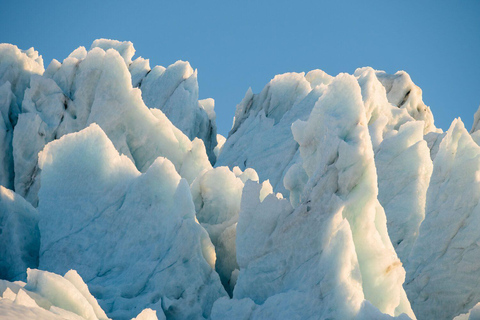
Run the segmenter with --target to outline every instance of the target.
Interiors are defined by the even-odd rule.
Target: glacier
[[[232,127],[227,137],[217,133],[214,99],[199,99],[198,71],[185,61],[152,68],[148,59],[138,56],[130,41],[96,39],[89,48],[79,47],[61,62],[54,59],[45,69],[41,55],[32,48],[23,51],[11,44],[0,44],[0,280],[0,319],[370,319],[478,319],[480,298],[479,244],[480,107],[470,131],[456,118],[447,132],[435,127],[432,110],[423,102],[422,91],[404,70],[393,74],[367,67],[359,68],[352,74],[329,75],[322,70],[276,75],[258,94],[249,89],[236,108]]]

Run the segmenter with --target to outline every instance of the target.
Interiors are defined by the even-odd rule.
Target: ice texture
[[[298,158],[297,152],[298,145],[293,138],[290,127],[293,122],[298,119],[306,120],[315,102],[323,90],[323,86],[319,85],[313,91],[310,83],[303,73],[288,73],[282,75],[278,75],[267,84],[260,94],[256,95],[249,89],[244,98],[236,108],[234,123],[227,139],[217,160],[216,166],[228,166],[232,168],[237,165],[241,170],[252,168],[256,170],[261,181],[269,180],[275,191],[288,195],[288,191],[283,187],[283,177],[288,169]],[[328,82],[331,77],[323,73],[324,82]]]
[[[354,77],[347,75],[338,75],[316,103],[307,122],[297,121],[292,128],[295,139],[299,142],[303,166],[308,177],[301,203],[294,210],[288,201],[271,194],[262,199],[260,195],[261,186],[248,181],[243,192],[241,209],[237,229],[237,259],[240,269],[232,300],[221,299],[215,303],[211,318],[231,317],[248,319],[259,318],[354,318],[363,314],[365,299],[372,303],[377,314],[386,313],[395,316],[405,313],[410,317],[415,318],[402,286],[406,274],[388,237],[385,214],[377,199],[377,185],[374,158],[360,87]]]
[[[480,253],[478,245],[480,239],[477,231],[480,221],[479,203],[480,199],[480,148],[473,140],[461,121],[457,118],[452,124],[442,141],[434,162],[433,172],[427,195],[426,217],[420,228],[419,235],[410,255],[409,260],[406,289],[414,310],[419,318],[451,319],[458,314],[466,312],[480,301],[480,280],[478,276]]]
[[[14,132],[13,142],[15,173],[15,190],[34,205],[38,202],[37,194],[40,186],[37,155],[48,142],[55,140],[68,133],[79,131],[92,123],[96,123],[104,130],[119,152],[129,157],[140,171],[144,172],[158,156],[166,157],[174,164],[178,172],[190,182],[203,170],[211,167],[204,150],[204,144],[197,142],[192,143],[180,130],[176,128],[160,110],[150,110],[144,103],[139,90],[132,87],[130,74],[124,61],[117,50],[110,49],[105,52],[97,46],[87,53],[83,48],[77,49],[61,64],[52,63],[42,77],[32,77],[30,88],[26,89],[24,102],[25,110],[20,116]]]
[[[77,270],[108,315],[115,319],[125,319],[133,317],[146,307],[163,312],[169,319],[182,319],[209,315],[213,302],[226,294],[214,269],[215,252],[207,233],[195,220],[195,209],[187,182],[180,177],[171,161],[160,156],[142,175],[127,156],[119,154],[114,145],[98,125],[93,124],[80,132],[67,135],[48,144],[39,156],[39,164],[42,171],[42,185],[39,195],[39,228],[42,235],[39,268],[61,274],[71,269]]]
[[[132,85],[141,89],[144,102],[148,107],[162,110],[173,124],[185,134],[191,140],[198,138],[204,141],[209,159],[213,165],[216,160],[214,149],[216,145],[216,127],[214,107],[214,99],[198,100],[199,92],[196,69],[195,72],[187,61],[178,61],[166,68],[162,66],[156,66],[151,70],[149,60],[139,57],[132,61],[135,51],[132,43],[128,41],[121,42],[116,40],[104,39],[98,39],[93,42],[91,49],[100,48],[104,50],[113,49],[119,52],[123,58],[131,74]]]
[[[433,167],[430,157],[430,151],[423,137],[423,121],[412,121],[402,125],[396,133],[383,140],[375,156],[375,161],[378,175],[379,201],[384,207],[387,218],[387,223],[389,235],[398,255],[402,262],[406,263],[414,242],[418,236],[420,224],[425,219],[425,211],[426,195]]]
[[[23,51],[12,45],[0,43],[0,279],[0,304],[0,319],[130,319],[320,319],[478,319],[480,310],[479,241],[480,111],[476,112],[470,133],[458,118],[446,133],[435,127],[432,112],[423,101],[422,92],[404,71],[390,74],[367,67],[333,77],[320,70],[276,75],[258,95],[249,89],[237,107],[228,139],[216,133],[214,99],[199,99],[198,74],[186,60],[151,68],[148,59],[136,57],[132,42],[97,39],[88,50],[80,46],[61,62],[54,59],[44,71],[42,58],[33,48]]]
[[[29,84],[31,75],[38,75],[44,72],[43,62],[42,58],[33,48],[23,51],[11,44],[0,44],[0,112],[1,116],[0,121],[0,184],[12,190],[14,185],[13,152],[12,147],[13,129],[17,122],[18,115],[21,110],[21,106],[25,90]]]
[[[198,100],[199,91],[197,77],[197,71],[192,69],[188,62],[178,61],[166,68],[155,67],[149,72],[141,82],[142,97],[148,107],[162,110],[172,123],[184,133],[192,140],[197,137],[204,141],[207,148],[208,156],[213,164],[217,160],[213,151],[216,145],[216,128],[214,106],[214,99]]]
[[[6,188],[0,185],[0,279],[12,280],[26,280],[26,268],[34,268],[38,266],[38,254],[40,243],[40,236],[38,226],[38,221],[39,217],[37,211],[26,201],[21,196]]]
[[[258,181],[258,176],[253,169],[248,169],[243,172],[236,166],[232,172],[228,167],[219,167],[206,171],[197,178],[191,185],[191,191],[195,206],[197,219],[208,232],[216,252],[216,259],[215,268],[219,275],[223,285],[229,294],[231,294],[236,280],[232,278],[232,274],[238,267],[236,259],[235,241],[236,237],[236,228],[244,184],[247,180]],[[268,181],[264,181],[264,189],[272,190],[272,188]]]
[[[236,108],[234,123],[217,161],[216,166],[238,166],[242,169],[250,167],[257,171],[261,180],[270,180],[275,192],[281,192],[286,198],[291,191],[284,184],[284,178],[289,168],[299,162],[298,144],[293,138],[290,128],[294,121],[307,119],[313,107],[333,78],[321,70],[312,70],[306,74],[302,73],[289,73],[275,76],[259,94],[254,94],[250,88],[244,98]],[[433,123],[433,116],[429,108],[423,103],[421,90],[411,80],[406,72],[399,72],[394,75],[368,68],[360,68],[355,71],[355,75],[362,89],[362,95],[374,151],[391,131],[398,131],[399,127],[406,122],[418,120],[423,122],[424,133],[437,131]],[[253,139],[256,143],[252,144]]]
[[[0,319],[68,319],[77,320],[81,319],[92,320],[107,320],[108,318],[95,299],[90,293],[85,283],[75,270],[71,270],[66,273],[64,277],[56,274],[35,269],[28,269],[28,274],[27,283],[13,283],[6,281],[0,281],[0,293],[3,293],[0,299]]]

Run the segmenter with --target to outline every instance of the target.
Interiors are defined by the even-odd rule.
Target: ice
[[[36,293],[50,301],[55,306],[65,310],[70,311],[86,319],[106,319],[107,317],[103,311],[98,305],[95,300],[87,290],[82,292],[72,283],[65,277],[48,272],[46,272],[34,269],[29,269],[28,274],[27,284],[25,287],[26,290]],[[77,280],[84,286],[85,286],[81,278]],[[96,306],[90,304],[91,301],[95,302]]]
[[[12,301],[7,299],[0,299],[0,319],[4,320],[19,319],[24,319],[47,320],[65,320],[65,317],[60,316],[49,311],[41,308],[34,308],[25,306],[20,304],[16,304]]]
[[[159,319],[157,316],[157,311],[150,309],[146,308],[148,309],[145,309],[135,318],[131,320],[164,320],[165,318],[164,314],[161,311],[160,313],[161,315]]]
[[[174,319],[204,316],[208,316],[213,302],[226,294],[216,273],[209,264],[214,264],[214,249],[205,230],[195,221],[195,208],[187,181],[181,178],[170,161],[160,157],[142,175],[127,156],[119,154],[112,143],[98,125],[94,124],[77,133],[70,134],[48,144],[39,156],[39,163],[42,170],[42,184],[39,195],[39,226],[42,237],[40,252],[40,268],[62,274],[70,269],[77,270],[109,316],[116,319],[132,318],[145,308],[163,311],[167,317]]]
[[[13,189],[14,183],[13,155],[12,144],[13,128],[16,124],[18,116],[21,110],[21,106],[25,90],[29,84],[31,75],[42,74],[44,70],[42,57],[33,48],[23,51],[11,44],[0,44],[0,111],[1,115],[0,124],[0,184],[10,189]]]
[[[244,184],[247,180],[253,180],[258,181],[258,177],[253,170],[247,170],[243,172],[237,167],[233,172],[227,167],[219,167],[205,172],[194,181],[191,186],[191,191],[195,206],[197,219],[208,232],[211,240],[215,247],[217,257],[215,267],[226,290],[231,294],[234,284],[231,280],[231,276],[233,271],[238,268],[236,260],[235,241],[235,232]]]
[[[423,120],[425,124],[424,134],[435,130],[433,115],[429,107],[424,104],[422,97],[422,90],[413,83],[409,75],[404,71],[399,71],[393,75],[388,74],[383,71],[377,71],[376,76],[385,87],[387,94],[388,101],[397,107],[405,110],[414,118],[418,120]]]
[[[128,66],[132,62],[132,58],[135,54],[135,50],[132,43],[130,41],[126,41],[122,42],[117,40],[105,39],[97,39],[92,43],[91,48],[92,49],[97,47],[103,49],[105,52],[109,49],[113,49],[119,52],[122,57]]]
[[[470,309],[468,313],[462,314],[458,316],[457,316],[452,320],[476,320],[480,319],[480,303],[478,303],[471,309]]]
[[[213,150],[216,145],[216,128],[214,107],[214,103],[213,99],[198,100],[198,94],[197,70],[194,71],[188,62],[178,61],[166,68],[160,67],[156,67],[149,72],[141,82],[142,97],[148,107],[162,110],[172,123],[184,133],[188,138],[192,140],[197,137],[204,141],[207,148],[207,153],[211,162],[215,164],[216,158]]]
[[[237,165],[243,170],[250,168],[256,169],[261,181],[268,179],[274,188],[275,192],[280,192],[286,196],[288,192],[283,185],[283,177],[290,166],[298,160],[297,150],[298,146],[292,135],[290,127],[293,122],[298,119],[306,120],[315,102],[324,90],[324,86],[317,86],[312,90],[311,85],[302,73],[289,73],[278,75],[267,84],[260,94],[256,95],[249,89],[241,103],[236,108],[234,124],[224,145],[215,166],[228,166],[232,168]],[[323,82],[328,82],[331,77],[322,73]]]
[[[145,77],[151,70],[148,59],[145,59],[141,57],[139,57],[133,61],[129,66],[129,72],[131,73],[132,81],[132,86],[137,88],[141,86],[142,82]]]
[[[305,192],[313,191],[316,183],[320,193],[332,192],[344,201],[343,216],[349,221],[361,272],[365,298],[381,311],[393,315],[405,312],[412,316],[402,286],[405,273],[394,251],[387,233],[386,218],[382,207],[377,199],[377,178],[372,145],[369,135],[365,108],[362,102],[361,88],[354,77],[341,74],[330,84],[321,98],[317,101],[307,122],[296,121],[291,129],[299,145],[305,171],[310,178],[305,187]],[[319,181],[326,180],[324,187]],[[373,261],[370,257],[377,257]]]
[[[217,134],[217,144],[214,149],[214,152],[217,160],[222,150],[224,144],[226,140],[226,138],[220,134]]]
[[[40,244],[40,236],[38,226],[38,221],[39,217],[37,211],[26,201],[22,197],[10,190],[0,186],[0,278],[10,280],[26,280],[26,274],[25,272],[28,267],[38,267],[38,252]]]
[[[30,81],[30,76],[34,74],[40,75],[44,73],[43,58],[32,48],[24,51],[13,45],[4,43],[0,45],[0,86],[4,85],[6,82],[10,83],[12,92],[14,93],[17,103],[21,104],[25,90],[28,86]]]
[[[16,98],[11,90],[11,86],[10,82],[6,82],[0,86],[0,112],[1,116],[0,121],[0,184],[8,188],[13,189],[14,182],[12,141],[13,135],[13,127],[16,123],[18,116],[19,110],[16,102]]]
[[[480,223],[479,203],[480,199],[480,148],[473,140],[460,119],[455,119],[443,140],[435,158],[432,176],[427,194],[427,202],[425,219],[420,227],[419,235],[410,255],[409,259],[406,289],[413,308],[419,318],[451,319],[455,316],[466,312],[480,300],[478,269],[480,254],[478,244],[480,239],[477,230]]]
[[[143,102],[140,91],[132,87],[130,75],[125,63],[119,53],[111,48],[106,52],[99,48],[94,48],[87,53],[84,49],[77,49],[60,65],[52,68],[47,77],[32,77],[31,88],[26,90],[24,103],[27,107],[21,115],[15,128],[13,141],[15,172],[15,190],[36,206],[38,201],[37,195],[40,184],[38,177],[37,154],[47,143],[68,133],[80,131],[92,123],[99,124],[112,141],[119,152],[128,156],[143,173],[159,155],[171,160],[179,172],[187,174],[189,183],[203,170],[211,167],[201,142],[192,142],[174,126],[160,110],[156,110],[154,114]]]
[[[77,320],[81,319],[98,320],[104,320],[108,319],[105,313],[99,306],[97,302],[90,293],[86,285],[80,277],[74,270],[70,270],[64,277],[48,272],[35,269],[28,269],[28,276],[27,283],[21,285],[4,281],[0,286],[0,292],[4,291],[0,301],[0,319],[70,319]]]
[[[380,145],[375,157],[375,161],[378,175],[379,201],[384,207],[387,219],[388,232],[392,243],[401,261],[405,264],[418,234],[419,227],[425,216],[426,195],[433,167],[430,157],[430,151],[423,137],[424,126],[422,121],[412,121],[402,125],[397,132],[384,140]]]
[[[424,138],[430,150],[430,156],[433,162],[438,152],[440,144],[444,137],[445,137],[446,133],[442,132],[431,132],[424,136]]]
[[[298,145],[293,138],[290,128],[294,121],[307,119],[314,105],[333,79],[322,70],[313,70],[306,74],[290,73],[276,76],[257,96],[249,89],[241,103],[237,106],[233,126],[218,158],[216,166],[238,166],[243,169],[250,167],[256,170],[261,180],[270,180],[275,192],[279,192],[288,197],[291,189],[299,186],[284,186],[284,180],[289,168],[299,162]],[[402,124],[412,121],[424,121],[424,133],[439,131],[433,125],[433,117],[429,108],[422,103],[421,91],[411,80],[407,73],[402,72],[392,75],[366,67],[355,70],[355,75],[360,86],[374,151],[376,151],[384,138],[397,131]],[[403,104],[396,105],[395,97],[403,93],[408,96]],[[295,190],[292,198],[298,197],[299,190]],[[255,140],[255,144],[250,143]]]
[[[208,156],[212,164],[217,160],[214,151],[216,144],[216,128],[214,106],[214,99],[198,100],[198,93],[197,70],[194,71],[188,62],[178,61],[166,68],[162,66],[156,66],[151,70],[148,59],[140,57],[132,61],[135,51],[132,43],[128,41],[122,42],[116,40],[98,39],[93,42],[91,49],[100,48],[106,51],[110,48],[118,51],[123,58],[131,74],[132,85],[141,89],[144,102],[150,108],[162,110],[173,124],[178,128],[191,140],[198,138],[204,141]]]
[[[215,100],[199,98],[198,73],[188,62],[178,61],[167,67],[151,67],[148,59],[137,57],[132,43],[98,38],[89,50],[80,46],[61,62],[53,60],[44,72],[42,57],[33,48],[23,51],[12,45],[0,44],[0,277],[14,282],[0,280],[0,319],[116,319],[294,319],[298,318],[368,319],[415,318],[412,307],[419,319],[478,319],[480,295],[478,236],[480,191],[480,110],[476,113],[470,134],[457,119],[446,134],[435,127],[430,108],[423,102],[422,93],[405,71],[390,74],[367,67],[333,77],[320,70],[276,75],[258,95],[249,89],[235,111],[234,123],[227,139],[216,133]]]
[[[298,141],[305,171],[309,178],[298,206],[294,210],[288,201],[271,194],[264,198],[260,196],[262,187],[254,182],[247,182],[243,194],[237,229],[237,260],[240,271],[233,294],[233,300],[221,299],[215,303],[212,313],[212,318],[232,317],[249,319],[274,318],[337,318],[346,319],[362,316],[366,309],[362,308],[365,298],[372,303],[378,314],[385,313],[395,316],[405,313],[415,318],[402,287],[405,273],[388,238],[385,215],[377,199],[375,164],[360,87],[354,76],[340,75],[331,83],[317,102],[307,122],[296,122],[292,128],[294,137]]]

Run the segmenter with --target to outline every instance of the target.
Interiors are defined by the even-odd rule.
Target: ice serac
[[[4,44],[0,44],[0,86],[7,82],[11,84],[11,89],[15,96],[18,104],[22,102],[25,89],[29,86],[31,75],[35,74],[40,75],[44,73],[43,59],[33,47],[27,50],[20,50],[17,46],[3,43]]]
[[[401,261],[405,264],[415,241],[418,236],[420,225],[425,217],[426,196],[433,167],[430,157],[430,151],[423,137],[423,121],[412,121],[402,125],[398,131],[394,132],[382,142],[375,155],[375,160],[378,176],[378,186],[379,190],[378,199],[385,209],[389,236]]]
[[[198,90],[197,71],[193,70],[189,63],[184,61],[178,61],[166,68],[162,66],[157,66],[151,69],[149,64],[149,60],[139,57],[132,61],[135,51],[132,43],[128,41],[122,42],[116,40],[98,39],[93,42],[91,49],[98,47],[104,50],[113,49],[119,52],[124,59],[131,74],[132,85],[141,89],[144,102],[148,107],[162,110],[173,124],[178,128],[191,140],[198,138],[204,141],[208,156],[213,165],[217,159],[213,151],[216,145],[216,125],[213,99],[198,100]]]
[[[119,52],[119,53],[124,60],[127,65],[129,65],[132,63],[132,59],[135,54],[135,50],[133,44],[129,41],[121,41],[109,39],[96,39],[92,44],[90,49],[96,48],[100,48],[106,51],[109,49],[113,49]]]
[[[413,308],[419,318],[451,319],[456,316],[467,311],[480,301],[480,280],[478,276],[480,261],[479,237],[478,228],[480,221],[480,149],[465,128],[461,120],[457,119],[452,124],[442,142],[435,158],[432,176],[427,195],[426,215],[409,258],[406,289]]]
[[[388,236],[385,214],[377,199],[377,179],[372,146],[360,86],[353,76],[343,74],[338,76],[330,83],[316,103],[307,121],[296,121],[292,129],[295,139],[299,144],[303,168],[309,178],[296,208],[292,208],[290,202],[276,197],[272,194],[260,198],[261,186],[248,181],[243,192],[241,209],[237,229],[237,259],[240,269],[232,300],[221,299],[215,303],[211,318],[218,319],[225,315],[248,319],[275,318],[336,318],[341,319],[366,318],[372,319],[392,316],[415,317],[402,287],[405,273]]]
[[[269,180],[275,191],[287,196],[288,192],[283,185],[283,178],[288,168],[298,160],[298,145],[293,138],[290,127],[293,122],[298,119],[306,120],[316,101],[323,91],[325,87],[331,80],[330,76],[319,70],[314,70],[305,75],[301,73],[289,73],[278,75],[267,84],[260,94],[255,94],[249,89],[244,98],[236,108],[234,123],[215,166],[228,166],[232,168],[237,165],[243,170],[249,167],[256,170],[261,180]]]
[[[320,70],[313,70],[306,74],[290,73],[276,76],[259,94],[255,94],[249,89],[241,103],[237,105],[233,126],[218,158],[216,166],[238,166],[242,169],[250,167],[257,171],[261,180],[269,179],[276,192],[280,192],[285,196],[289,196],[290,186],[284,186],[283,181],[289,168],[299,162],[298,146],[291,133],[290,127],[295,120],[307,120],[314,105],[333,78]],[[404,71],[393,75],[367,67],[356,70],[354,74],[361,87],[367,120],[374,150],[376,151],[381,142],[393,131],[397,131],[402,124],[412,121],[424,121],[424,133],[436,132],[431,111],[422,101],[421,91]],[[396,101],[400,94],[406,101]],[[255,139],[255,144],[250,144]]]
[[[433,115],[429,107],[423,102],[422,91],[419,87],[414,84],[409,75],[409,74],[404,71],[399,71],[392,75],[388,74],[383,71],[377,71],[376,76],[386,89],[388,101],[395,106],[406,111],[414,118],[418,120],[423,120],[425,124],[424,134],[435,130]]]
[[[232,272],[239,268],[236,261],[235,240],[235,232],[238,216],[244,183],[248,180],[258,181],[258,176],[253,169],[248,169],[243,172],[236,166],[232,172],[228,167],[219,167],[206,171],[197,178],[191,185],[191,191],[195,206],[197,219],[207,231],[215,247],[216,255],[216,260],[215,267],[225,288],[229,294],[231,294],[236,280],[232,278]],[[264,184],[271,187],[267,180]]]
[[[201,142],[192,143],[180,130],[176,128],[160,110],[149,109],[143,102],[140,90],[132,87],[130,74],[124,60],[118,51],[111,49],[105,51],[97,46],[88,52],[82,46],[64,60],[63,64],[53,61],[48,68],[43,77],[32,77],[31,88],[26,90],[24,102],[25,107],[15,128],[13,141],[15,174],[15,189],[35,206],[38,202],[37,193],[40,185],[37,161],[37,154],[49,142],[59,138],[68,133],[76,132],[85,128],[92,123],[97,123],[108,136],[119,152],[129,157],[138,169],[143,172],[160,156],[168,158],[175,166],[178,172],[185,173],[190,184],[200,172],[211,167],[205,152],[198,151],[205,148]]]
[[[6,188],[0,185],[0,279],[15,280],[25,280],[27,267],[34,268],[38,266],[38,253],[40,245],[40,236],[38,228],[38,215],[36,210],[25,200],[21,196]]]
[[[12,147],[13,129],[18,117],[19,110],[16,102],[16,98],[11,90],[11,86],[10,82],[6,82],[0,86],[0,116],[1,114],[0,123],[0,185],[4,186],[10,189],[13,189],[14,183],[14,174],[13,151]]]
[[[43,74],[44,70],[42,57],[32,48],[24,51],[13,45],[9,44],[0,44],[0,112],[1,116],[0,121],[0,184],[12,190],[14,186],[13,152],[12,145],[13,129],[17,121],[18,115],[21,111],[21,105],[25,90],[29,85],[31,75]]]
[[[7,281],[0,281],[0,293],[2,293],[2,298],[0,298],[0,319],[66,319],[77,320],[81,319],[92,320],[107,320],[108,318],[95,299],[90,293],[86,285],[78,274],[73,270],[68,271],[64,277],[56,274],[35,269],[28,269],[27,283],[21,282],[12,283]]]
[[[109,316],[115,319],[126,319],[138,315],[145,307],[162,312],[170,319],[208,317],[213,302],[226,294],[214,269],[215,251],[206,231],[195,220],[195,209],[188,184],[176,171],[174,165],[166,158],[158,158],[142,175],[126,155],[120,155],[112,143],[98,125],[93,124],[87,128],[77,133],[70,134],[48,144],[38,157],[42,175],[42,183],[39,194],[39,227],[42,237],[40,252],[40,268],[62,274],[72,268],[78,271]]]
[[[424,139],[424,132],[433,128],[431,123],[427,125],[425,121],[416,119],[409,114],[406,109],[399,108],[388,101],[386,89],[379,80],[377,76],[378,72],[370,67],[357,69],[354,74],[361,88],[363,102],[370,135],[375,155],[375,164],[377,171],[379,192],[378,199],[385,211],[389,235],[393,245],[401,261],[405,263],[415,240],[418,235],[418,229],[425,216],[425,210],[426,194],[432,170],[432,162],[430,158],[430,150],[427,143]]]
[[[187,135],[188,138],[192,140],[197,137],[204,141],[210,161],[215,164],[216,158],[213,151],[216,145],[216,125],[213,99],[198,100],[199,88],[198,90],[197,71],[192,69],[188,62],[178,61],[166,68],[160,67],[156,67],[149,72],[141,82],[142,97],[148,107],[162,110],[174,125]]]

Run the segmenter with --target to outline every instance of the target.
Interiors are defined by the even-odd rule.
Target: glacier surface
[[[477,319],[479,314],[480,256],[478,230],[480,226],[480,108],[469,133],[457,118],[446,133],[435,127],[431,109],[423,101],[422,92],[405,71],[390,74],[368,67],[356,69],[354,73],[331,76],[320,70],[276,75],[258,95],[249,89],[236,108],[232,129],[226,138],[216,132],[215,100],[199,98],[198,72],[186,61],[151,68],[148,59],[136,57],[132,42],[97,39],[88,50],[80,46],[61,62],[53,60],[45,70],[41,56],[32,48],[23,51],[10,44],[0,44],[0,279],[0,319],[294,319]]]

